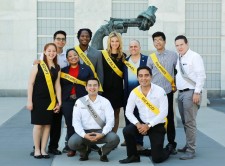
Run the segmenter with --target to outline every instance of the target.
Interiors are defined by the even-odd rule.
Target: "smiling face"
[[[86,46],[89,44],[90,40],[90,34],[87,32],[89,31],[83,30],[80,35],[79,39],[78,39],[80,44]]]
[[[139,83],[142,87],[146,87],[150,86],[152,76],[151,78],[151,76],[148,70],[146,69],[141,69],[140,71],[139,69],[138,75],[138,79]]]
[[[110,40],[110,46],[112,50],[117,50],[119,48],[120,44],[118,38],[115,36],[116,37],[112,37]]]
[[[153,43],[155,48],[159,51],[163,51],[165,48],[166,41],[160,36],[156,37],[154,37]]]
[[[54,40],[55,45],[56,43],[57,48],[60,48],[61,49],[65,46],[66,42],[66,37],[62,34],[57,34]]]
[[[56,47],[53,45],[48,45],[44,51],[44,55],[46,55],[47,60],[52,60],[56,57],[57,53]]]
[[[77,53],[73,50],[71,50],[70,52],[69,50],[67,57],[67,61],[68,61],[70,65],[77,65],[79,61],[79,57]]]
[[[140,53],[141,48],[139,43],[138,42],[133,40],[133,41],[130,42],[129,47],[129,51],[131,55],[139,55]]]
[[[178,53],[181,55],[185,55],[189,48],[188,44],[187,42],[186,44],[184,39],[179,39],[175,41],[175,45]]]
[[[96,96],[98,94],[99,88],[99,84],[97,80],[88,80],[86,87],[86,91],[88,92],[88,95],[92,96]]]

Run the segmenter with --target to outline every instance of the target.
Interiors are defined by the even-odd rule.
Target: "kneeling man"
[[[78,99],[75,104],[73,111],[73,126],[76,132],[69,140],[68,144],[71,149],[79,151],[81,156],[79,160],[82,161],[88,160],[88,156],[90,152],[89,147],[94,144],[101,144],[105,143],[99,150],[98,152],[100,156],[100,160],[104,162],[108,162],[107,155],[115,148],[116,148],[119,143],[119,137],[115,133],[111,131],[114,126],[114,112],[112,107],[109,101],[105,98],[99,95],[98,96],[99,86],[99,81],[95,78],[88,79],[86,84],[86,88],[88,95]]]
[[[153,162],[158,163],[162,162],[168,158],[171,152],[172,147],[168,146],[165,148],[163,148],[164,144],[164,138],[166,133],[165,124],[167,120],[166,119],[168,112],[168,105],[167,96],[164,90],[160,87],[152,83],[151,84],[152,73],[151,69],[146,66],[137,68],[137,77],[140,85],[131,91],[130,96],[129,96],[126,108],[126,116],[131,123],[130,125],[126,126],[123,130],[124,137],[126,142],[127,152],[127,158],[119,161],[121,164],[136,162],[140,162],[140,157],[137,152],[135,139],[137,135],[146,135],[149,137],[151,146],[151,154]],[[137,106],[139,113],[141,121],[139,121],[133,114],[135,106]]]

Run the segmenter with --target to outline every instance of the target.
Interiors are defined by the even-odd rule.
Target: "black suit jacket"
[[[70,93],[74,85],[75,87],[75,89],[77,98],[82,97],[87,94],[87,92],[84,86],[82,85],[77,84],[73,84],[73,83],[65,79],[61,78],[62,97],[62,101],[66,101],[70,99]],[[80,68],[79,70],[78,77],[76,77],[80,80],[85,81],[89,78],[92,77],[94,77],[94,75],[89,66],[84,65],[80,64]],[[61,72],[67,73],[68,75],[70,66],[68,66],[61,69]]]

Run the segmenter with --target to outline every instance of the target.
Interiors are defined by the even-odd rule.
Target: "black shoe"
[[[90,146],[90,147],[92,151],[98,152],[100,148],[95,144],[93,145]]]
[[[177,151],[174,147],[171,151],[172,156],[173,155],[176,155],[177,153]]]
[[[173,145],[171,144],[167,144],[165,148],[167,148],[165,149],[170,152],[168,153],[174,155],[177,154],[177,152]]]
[[[80,155],[80,159],[78,160],[82,161],[85,161],[89,159],[88,156],[87,152],[86,154],[83,155],[85,156]]]
[[[122,164],[131,163],[137,162],[140,162],[140,157],[138,156],[132,155],[134,156],[127,157],[126,159],[120,160],[118,161]]]
[[[141,151],[137,151],[138,155],[145,156],[151,156],[151,149],[145,149]]]
[[[126,142],[124,141],[125,142],[121,143],[121,146],[126,146]]]
[[[34,154],[34,158],[39,159],[40,159],[44,156],[40,155],[36,155],[36,157]]]
[[[101,157],[100,155],[100,161],[105,162],[109,162],[109,161],[106,155],[102,155]]]
[[[50,157],[50,155],[46,154],[48,155],[42,155],[42,158],[49,159]]]
[[[62,151],[62,153],[68,153],[70,150],[71,149],[67,146],[65,146]]]
[[[34,151],[30,152],[30,156],[34,156],[35,146],[33,146],[33,150]]]
[[[57,149],[48,149],[48,153],[50,153],[56,155],[61,155],[63,153]]]
[[[100,161],[107,162],[109,161],[106,155],[103,155],[102,152],[101,148],[99,148],[98,153],[100,156]]]
[[[34,156],[34,151],[32,152],[30,152],[30,156]]]

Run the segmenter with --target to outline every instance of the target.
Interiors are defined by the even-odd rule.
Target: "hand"
[[[193,96],[193,103],[198,105],[199,104],[201,95],[199,94],[194,93]]]
[[[172,88],[172,92],[175,93],[177,90],[176,86],[173,86]]]
[[[62,107],[58,104],[57,103],[54,109],[53,108],[54,113],[59,113],[60,111],[60,107]]]
[[[95,133],[96,135],[95,139],[96,137],[96,141],[97,141],[103,138],[105,136],[101,133]]]
[[[32,111],[33,109],[33,103],[31,102],[27,102],[27,106],[26,106],[29,111]]]
[[[86,133],[84,137],[86,139],[92,142],[96,142],[97,141],[96,138],[97,134],[100,134],[98,133],[93,132],[91,133]]]
[[[40,64],[40,60],[34,60],[33,65]]]
[[[140,134],[145,135],[147,134],[147,132],[150,128],[147,124],[143,124],[137,123],[139,124],[136,124],[138,130]]]

